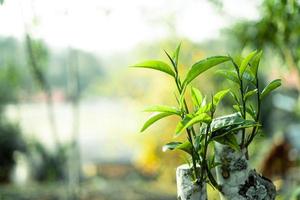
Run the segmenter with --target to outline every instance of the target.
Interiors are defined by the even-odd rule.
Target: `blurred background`
[[[284,85],[266,100],[263,109],[262,119],[264,126],[263,134],[256,138],[250,149],[251,163],[256,169],[275,182],[278,190],[278,199],[300,199],[300,101],[299,97],[300,83],[300,2],[296,0],[167,0],[89,0],[85,1],[57,0],[0,0],[0,199],[45,200],[76,199],[123,200],[176,200],[175,168],[187,159],[185,154],[161,151],[162,145],[173,139],[173,131],[176,124],[173,118],[163,120],[143,134],[138,132],[148,115],[141,110],[147,105],[162,104],[175,105],[174,92],[175,88],[168,76],[153,71],[128,68],[128,66],[143,60],[152,59],[167,59],[162,50],[173,51],[181,41],[180,67],[185,71],[195,62],[203,58],[214,55],[244,55],[254,49],[260,49],[264,51],[260,74],[264,85],[274,78],[281,78]],[[213,91],[230,86],[227,82],[209,70],[194,82],[195,86],[208,95]],[[208,187],[210,199],[218,199],[217,192]]]

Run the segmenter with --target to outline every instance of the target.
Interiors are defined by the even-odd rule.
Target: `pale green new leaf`
[[[162,149],[164,152],[170,150],[181,150],[187,153],[191,154],[192,152],[192,148],[193,148],[190,142],[188,141],[183,142],[185,143],[179,142],[172,142],[168,143],[162,147]]]
[[[199,107],[201,106],[203,97],[202,96],[201,92],[196,88],[192,87],[191,88],[191,95],[193,103]]]
[[[156,106],[151,106],[145,109],[144,111],[147,112],[160,112],[173,114],[181,116],[179,115],[181,115],[181,111],[175,107],[168,106],[162,105],[154,105]]]
[[[154,60],[151,60],[143,62],[133,65],[132,67],[147,68],[148,68],[156,70],[161,71],[170,75],[174,77],[175,77],[175,73],[174,72],[168,64],[162,61]]]
[[[175,148],[181,144],[183,143],[180,142],[171,142],[166,144],[162,147],[162,151],[165,152],[169,150],[172,150],[177,149]]]
[[[149,118],[144,124],[141,130],[142,133],[145,130],[154,123],[159,120],[168,116],[173,115],[172,113],[154,113],[154,114],[149,117]]]
[[[254,57],[252,62],[251,69],[252,72],[254,76],[257,76],[258,69],[261,57],[263,52],[261,51],[259,51]]]
[[[186,77],[183,83],[185,85],[186,85],[196,78],[199,75],[212,67],[216,66],[217,65],[225,62],[229,60],[230,60],[230,58],[226,56],[213,56],[215,57],[210,57],[195,63],[196,64],[193,64]]]
[[[214,95],[213,100],[214,105],[217,106],[219,103],[230,90],[231,89],[228,89],[220,91]]]
[[[217,138],[216,137],[215,141],[224,145],[228,145],[229,146],[233,149],[237,151],[241,150],[240,149],[239,145],[236,138],[234,134],[229,134],[225,135],[223,137]]]
[[[201,123],[202,122],[207,123],[211,121],[211,120],[210,116],[205,113],[201,113],[201,114],[194,116],[196,117],[190,118],[187,120],[184,119],[184,120],[180,122],[180,124],[176,129],[176,136],[177,136],[184,130],[197,123]]]
[[[245,101],[249,98],[255,94],[257,94],[257,91],[259,90],[255,89],[250,91],[249,91],[245,94],[244,98],[244,102]]]
[[[177,47],[174,53],[173,54],[172,58],[175,62],[176,66],[178,65],[179,53],[180,53],[181,43],[177,46]]]
[[[241,76],[242,76],[248,65],[251,60],[256,54],[257,51],[255,51],[251,52],[245,59],[244,58],[239,69],[239,72]]]
[[[277,80],[274,80],[265,87],[260,95],[260,99],[262,100],[271,92],[280,86],[281,86],[281,80],[279,79],[275,79]]]
[[[216,73],[224,77],[229,80],[233,81],[235,83],[239,84],[239,79],[236,72],[231,70],[218,70]]]

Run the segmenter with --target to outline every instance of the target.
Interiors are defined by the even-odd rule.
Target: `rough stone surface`
[[[228,146],[217,143],[215,145],[216,161],[221,163],[221,165],[216,167],[218,185],[219,183],[222,187],[221,199],[236,200],[271,200],[275,199],[276,193],[275,187],[271,181],[265,178],[258,174],[255,170],[251,170],[249,166],[248,161],[245,156],[245,149],[239,152],[232,149]]]
[[[193,177],[193,171],[191,167],[189,165],[185,164],[178,167],[176,171],[177,186],[178,200],[207,200],[207,196],[206,185],[205,183],[201,185],[195,183],[192,177]]]

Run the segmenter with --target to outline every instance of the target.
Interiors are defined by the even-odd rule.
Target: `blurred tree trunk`
[[[72,114],[73,118],[72,129],[72,137],[70,153],[69,160],[69,183],[70,195],[72,199],[79,199],[80,195],[80,189],[79,184],[80,186],[81,164],[80,151],[78,139],[79,135],[80,115],[79,109],[80,97],[80,85],[79,87],[80,82],[78,64],[78,55],[76,50],[69,50],[68,83],[68,88],[70,101],[72,105]]]
[[[41,88],[46,95],[47,106],[48,118],[55,146],[58,149],[60,146],[60,144],[58,136],[56,123],[55,118],[53,101],[51,88],[47,81],[45,76],[40,65],[37,61],[36,55],[35,55],[32,43],[32,39],[28,33],[26,33],[26,46],[27,48],[30,65],[29,64],[31,75],[32,73],[33,78],[36,82]]]

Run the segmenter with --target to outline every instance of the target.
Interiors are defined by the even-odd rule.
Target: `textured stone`
[[[207,200],[206,182],[201,184],[195,182],[193,178],[193,172],[192,167],[186,164],[183,165],[179,166],[176,171],[177,186],[178,200]]]
[[[216,161],[221,163],[221,165],[216,167],[217,177],[217,182],[222,186],[222,190],[221,199],[236,200],[271,200],[275,199],[276,193],[275,187],[271,181],[265,178],[258,174],[255,170],[251,170],[249,166],[248,161],[245,156],[245,150],[239,151],[235,151],[228,146],[217,143],[215,145]]]

